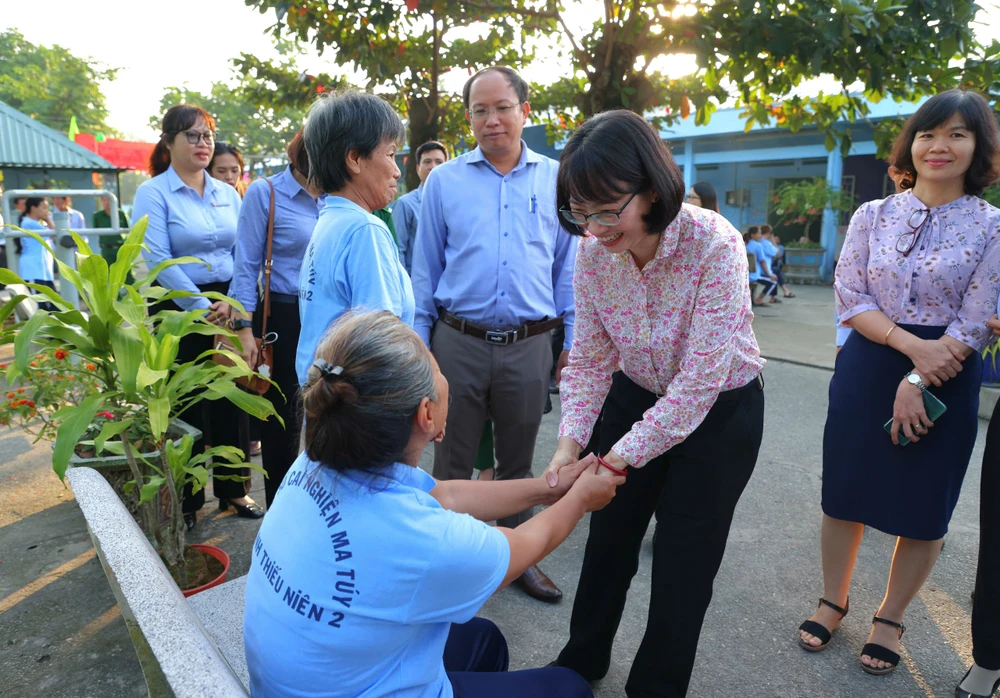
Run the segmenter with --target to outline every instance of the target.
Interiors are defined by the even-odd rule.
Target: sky
[[[208,92],[215,82],[227,82],[231,75],[230,59],[244,52],[267,58],[277,56],[267,29],[275,20],[273,13],[264,16],[240,0],[200,0],[196,3],[178,4],[147,0],[47,0],[43,14],[35,3],[1,0],[0,30],[16,28],[32,43],[46,45],[60,44],[80,57],[90,57],[108,66],[120,69],[115,81],[103,85],[110,125],[131,139],[155,141],[159,133],[147,125],[150,117],[158,112],[160,100],[167,87],[187,85],[191,90]],[[985,23],[976,29],[981,41],[1000,37],[1000,11],[994,3],[983,3],[991,6],[981,18]],[[528,80],[542,82],[553,75],[553,61],[544,61],[522,72]],[[573,18],[581,26],[603,6],[596,0],[582,0]],[[464,72],[444,78],[444,89],[458,91],[467,76]],[[681,60],[669,67],[675,76],[691,70],[691,64]],[[335,72],[332,65],[317,59],[308,61],[308,68]]]

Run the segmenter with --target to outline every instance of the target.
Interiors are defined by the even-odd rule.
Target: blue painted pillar
[[[837,238],[838,216],[831,207],[827,207],[823,212],[820,243],[824,246],[825,252],[821,269],[821,275],[824,281],[829,281],[832,277],[834,256]],[[843,159],[838,148],[828,154],[827,161],[826,180],[832,188],[839,190],[843,176]]]
[[[685,188],[686,193],[696,180],[693,147],[693,139],[687,138],[685,141],[685,147],[683,161],[682,163]]]

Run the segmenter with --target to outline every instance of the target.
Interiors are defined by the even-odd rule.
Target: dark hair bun
[[[319,378],[308,390],[303,400],[307,419],[321,418],[325,414],[337,411],[346,406],[355,406],[360,396],[357,390],[348,380],[341,378],[330,379]]]

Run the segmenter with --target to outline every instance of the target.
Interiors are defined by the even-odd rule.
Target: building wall
[[[750,226],[767,223],[768,205],[773,186],[780,185],[783,178],[824,177],[826,170],[826,160],[797,160],[760,163],[743,163],[710,165],[696,168],[694,182],[706,181],[712,184],[718,194],[721,213],[742,233]],[[746,206],[726,204],[726,192],[738,192],[742,190],[747,192]],[[739,194],[735,194],[736,202],[740,203],[744,198]]]

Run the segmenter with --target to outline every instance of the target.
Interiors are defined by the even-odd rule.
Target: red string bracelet
[[[623,469],[617,468],[611,465],[599,455],[597,455],[597,460],[600,466],[602,466],[606,468],[616,475],[621,476],[627,476],[627,472]]]

